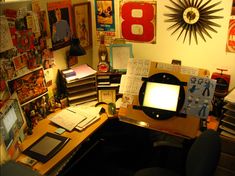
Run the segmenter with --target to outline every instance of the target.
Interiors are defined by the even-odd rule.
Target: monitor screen
[[[0,122],[0,126],[1,136],[3,137],[7,150],[15,140],[18,140],[20,134],[26,125],[26,123],[23,112],[20,105],[17,97],[16,94],[13,94],[7,102],[1,107]]]
[[[178,102],[180,90],[180,85],[167,84],[163,83],[151,82],[147,82],[146,85],[145,94],[144,92],[143,106],[146,107],[154,108],[164,110],[170,111],[174,111],[174,113],[177,109]]]

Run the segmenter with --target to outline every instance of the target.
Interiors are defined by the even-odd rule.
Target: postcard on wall
[[[235,16],[232,16],[229,23],[228,37],[227,39],[226,50],[227,52],[231,52],[235,53]]]
[[[65,1],[51,2],[47,3],[48,16],[51,34],[52,47],[54,51],[58,49],[69,45],[70,44],[73,31],[72,17],[71,10],[71,1],[69,0],[70,1]]]
[[[151,61],[150,60],[134,58],[133,59],[129,59],[128,61],[127,68],[127,75],[134,75],[144,77],[148,77],[149,75],[150,68],[151,64]]]
[[[0,16],[0,27],[1,25],[0,32],[0,53],[10,49],[14,47],[13,44],[11,37],[10,30],[8,25],[7,18],[3,16]]]
[[[115,37],[115,23],[114,4],[114,0],[95,0],[95,9],[96,23],[97,39],[101,38],[99,37],[101,32],[105,33],[106,39],[105,38],[106,42],[104,43],[110,43],[113,37]]]
[[[188,89],[186,93],[185,101],[182,109],[182,113],[189,114],[187,115],[192,115],[205,119],[208,117],[211,103],[212,99],[213,98],[216,85],[216,80],[212,79],[195,76],[191,76],[188,82]]]
[[[120,3],[120,24],[121,38],[123,38],[130,41],[139,42],[144,43],[142,42],[154,44],[156,43],[156,14],[157,6],[155,1],[126,1],[122,0]]]
[[[37,69],[20,77],[16,78],[12,80],[8,81],[8,87],[11,93],[16,92],[19,99],[19,101],[22,106],[28,102],[40,96],[45,94],[47,92],[47,88],[45,80],[44,73],[43,69],[41,67]]]

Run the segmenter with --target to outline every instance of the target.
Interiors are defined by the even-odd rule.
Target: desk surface
[[[84,140],[85,140],[101,126],[108,118],[106,114],[101,114],[100,119],[82,131],[74,130],[71,132],[66,131],[61,135],[67,137],[71,139],[54,157],[45,163],[37,162],[33,167],[33,169],[37,170],[40,174],[44,175],[50,171],[52,169],[64,159],[74,152]],[[45,133],[48,132],[54,133],[58,126],[54,125],[49,119],[53,114],[51,114],[45,119],[41,120],[33,130],[33,134],[29,136],[27,136],[21,145],[21,149],[24,150],[32,144]],[[19,160],[26,155],[22,154],[16,159]]]
[[[154,130],[162,132],[181,137],[191,139],[189,138],[194,138],[198,135],[200,119],[196,117],[190,116],[185,117],[187,118],[174,116],[166,120],[156,120],[149,117],[145,115],[143,111],[139,110],[136,110],[132,108],[122,108],[124,107],[120,108],[119,113],[118,115],[120,120],[129,123],[148,128]]]

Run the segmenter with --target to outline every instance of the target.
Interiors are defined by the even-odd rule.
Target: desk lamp
[[[77,56],[81,56],[86,54],[86,52],[84,48],[80,45],[80,42],[79,38],[73,38],[71,42],[71,45],[68,53],[67,54],[67,63],[69,68],[74,65],[78,63]]]

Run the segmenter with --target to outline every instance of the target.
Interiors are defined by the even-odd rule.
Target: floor
[[[178,172],[182,172],[184,163],[184,159],[186,155],[187,150],[180,147],[171,147],[161,146],[153,147],[153,142],[162,137],[162,134],[156,133],[149,130],[132,125],[117,121],[118,120],[113,120],[104,125],[101,129],[99,129],[94,137],[96,139],[93,141],[99,141],[97,145],[89,150],[88,154],[80,160],[78,161],[79,156],[75,156],[71,162],[67,166],[66,171],[59,175],[62,176],[72,176],[76,175],[81,176],[132,176],[138,170],[142,168],[154,166],[166,167],[170,169],[175,170]]]

